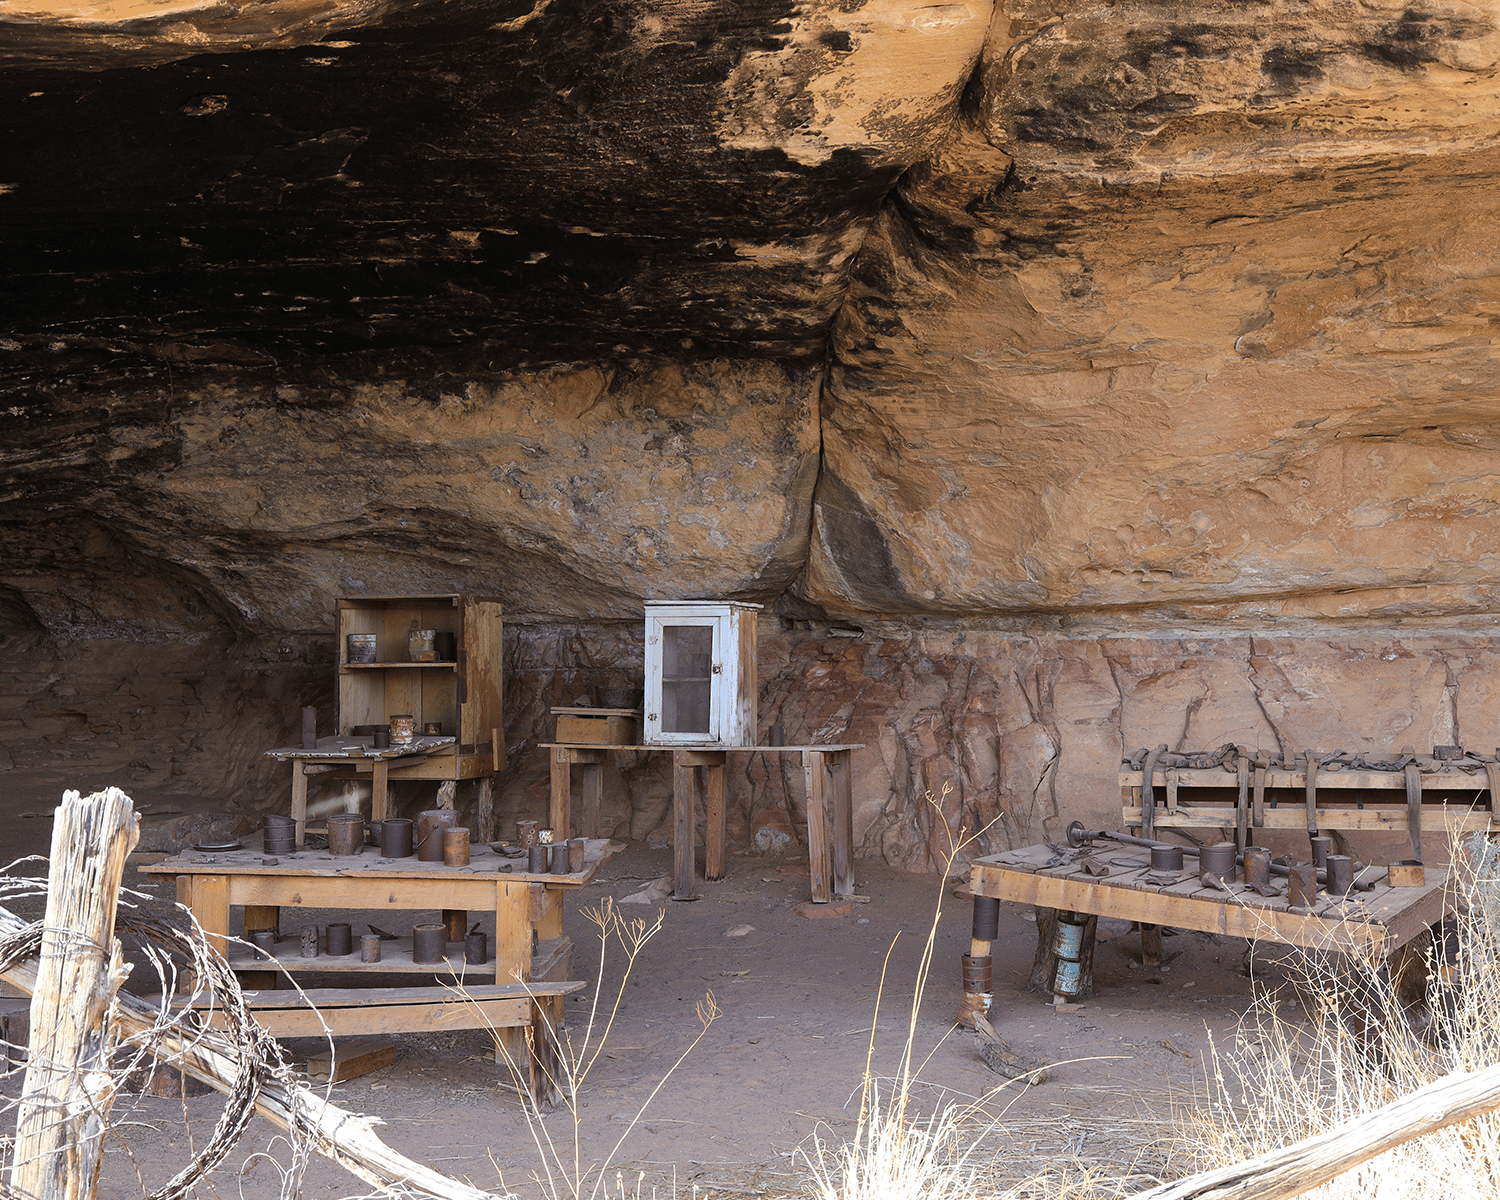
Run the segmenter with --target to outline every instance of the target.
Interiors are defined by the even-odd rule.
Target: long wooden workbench
[[[1319,893],[1317,908],[1305,910],[1289,907],[1283,882],[1277,896],[1263,896],[1242,883],[1230,883],[1227,890],[1202,884],[1195,869],[1183,872],[1175,883],[1151,872],[1149,850],[1105,843],[1068,851],[1044,843],[976,860],[969,885],[976,895],[1054,909],[1294,945],[1310,950],[1357,953],[1384,957],[1454,910],[1448,870],[1428,868],[1421,887],[1392,887],[1382,866],[1365,869],[1362,879],[1374,883],[1374,889],[1337,897]],[[1085,861],[1100,863],[1110,872],[1101,878],[1086,873]]]
[[[383,859],[372,845],[356,856],[333,857],[325,850],[305,850],[269,859],[258,850],[182,854],[141,868],[143,874],[174,878],[179,902],[191,911],[211,942],[252,987],[245,995],[260,1022],[275,1036],[297,1036],[327,1028],[331,1033],[417,1031],[439,1028],[489,1028],[502,1032],[505,1052],[529,1080],[534,1096],[547,1096],[555,1083],[550,1071],[553,1034],[561,1014],[561,996],[585,985],[571,979],[571,944],[563,934],[563,895],[588,883],[619,844],[596,838],[587,845],[583,870],[568,874],[529,874],[524,859],[509,860],[483,844],[472,847],[469,866],[453,866],[409,858]],[[233,938],[232,908],[244,905],[244,931],[278,928],[282,908],[352,910],[385,927],[409,928],[401,912],[441,910],[461,932],[473,911],[494,912],[493,966],[464,968],[461,942],[449,944],[448,959],[435,965],[414,963],[410,935],[384,941],[379,964],[362,963],[356,938],[353,955],[301,957],[299,938],[282,938],[269,956]],[[319,1010],[274,988],[278,972],[338,972],[364,976],[360,988],[316,989],[303,993]],[[421,974],[463,982],[463,994],[443,981],[421,989],[370,986],[370,977]]]

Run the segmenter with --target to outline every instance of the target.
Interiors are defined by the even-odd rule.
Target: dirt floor
[[[815,1139],[835,1147],[852,1130],[879,1002],[872,1067],[883,1080],[896,1076],[910,1026],[919,1081],[912,1094],[924,1113],[947,1101],[988,1098],[984,1110],[999,1120],[983,1145],[1009,1175],[1064,1161],[1145,1187],[1165,1169],[1171,1104],[1201,1097],[1208,1034],[1224,1039],[1251,1000],[1244,941],[1188,932],[1167,938],[1167,966],[1141,969],[1138,936],[1122,922],[1101,922],[1093,997],[1065,1013],[1024,988],[1036,940],[1032,911],[1004,904],[995,955],[994,1027],[1021,1052],[1056,1064],[1049,1082],[1029,1089],[1005,1084],[980,1061],[971,1035],[955,1030],[961,956],[970,946],[970,904],[952,894],[960,879],[908,874],[865,861],[857,864],[859,903],[848,916],[808,919],[796,911],[808,897],[806,862],[736,854],[722,882],[700,884],[700,900],[623,907],[632,917],[664,923],[633,964],[612,1030],[580,1086],[577,1129],[565,1107],[531,1127],[484,1032],[397,1036],[399,1062],[330,1090],[336,1104],[384,1119],[383,1137],[403,1153],[484,1189],[533,1196],[569,1194],[576,1138],[580,1165],[602,1164],[608,1189],[660,1196],[710,1193],[782,1195],[803,1192]],[[161,1185],[207,1136],[220,1108],[217,1094],[183,1100],[121,1097],[100,1191],[103,1200],[125,1200]],[[570,895],[566,930],[576,943],[578,978],[598,978],[601,941],[586,911],[636,892],[670,870],[670,850],[636,843],[614,856],[591,885]],[[219,1196],[277,1196],[291,1158],[273,1129],[257,1120],[213,1180]],[[316,1159],[306,1167],[305,1194],[332,1197],[366,1193],[365,1183]],[[568,1000],[567,1035],[582,1049],[595,987]],[[942,900],[923,1003],[912,1023],[911,1010],[927,933]],[[618,991],[626,961],[612,945],[602,967],[605,1002]],[[170,888],[130,871],[127,884],[168,902]],[[695,1047],[701,1007],[710,993],[718,1013]],[[23,824],[43,834],[50,822],[42,815]],[[304,1040],[289,1047],[304,1056],[320,1047]],[[1256,965],[1274,984],[1279,967]]]

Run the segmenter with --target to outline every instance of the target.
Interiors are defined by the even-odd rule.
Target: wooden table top
[[[249,848],[224,852],[188,852],[139,868],[142,874],[167,876],[188,875],[233,875],[368,878],[373,880],[452,880],[456,878],[506,879],[541,883],[551,887],[579,887],[591,881],[604,861],[623,846],[608,839],[588,839],[583,870],[568,874],[526,872],[526,857],[510,859],[484,844],[471,845],[471,864],[451,867],[439,862],[421,861],[415,857],[383,859],[375,846],[364,846],[361,855],[332,857],[326,849],[304,849],[294,853],[269,856],[258,849]],[[262,860],[272,856],[279,861],[269,866]]]
[[[846,751],[864,748],[864,743],[834,744],[793,745],[774,746],[764,745],[680,744],[601,744],[570,742],[540,743],[541,748],[630,751],[669,752],[673,751],[746,753],[750,752],[771,753],[785,753],[811,751]]]
[[[1341,898],[1320,891],[1315,909],[1293,909],[1286,900],[1286,877],[1271,875],[1279,894],[1264,897],[1243,882],[1229,883],[1227,892],[1201,883],[1192,860],[1176,880],[1150,870],[1150,852],[1146,849],[1102,841],[1089,847],[1056,849],[1044,843],[975,860],[970,890],[996,898],[1253,938],[1261,937],[1309,947],[1348,950],[1375,943],[1402,944],[1453,908],[1448,894],[1449,869],[1428,867],[1422,887],[1392,887],[1385,866],[1368,867],[1358,878],[1375,883],[1372,891],[1353,891]],[[1107,876],[1091,876],[1083,865],[1088,858],[1108,869]]]

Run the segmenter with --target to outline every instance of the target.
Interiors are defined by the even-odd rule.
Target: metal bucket
[[[361,853],[365,839],[365,819],[358,813],[336,813],[328,816],[326,822],[329,854],[335,857],[357,856]]]
[[[458,813],[454,810],[448,809],[423,810],[418,816],[415,831],[415,846],[417,858],[421,861],[436,862],[444,861],[444,830],[457,826]]]
[[[1158,846],[1150,848],[1151,870],[1164,873],[1181,872],[1183,868],[1184,859],[1182,848],[1173,846]]]
[[[1232,882],[1235,876],[1236,848],[1233,842],[1221,842],[1202,847],[1198,852],[1200,877],[1212,874],[1226,884]]]

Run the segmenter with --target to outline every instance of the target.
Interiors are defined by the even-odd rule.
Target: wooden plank
[[[570,836],[570,824],[572,764],[558,749],[551,753],[550,770],[549,819],[556,839],[565,840]]]
[[[1387,930],[1379,924],[1322,920],[1315,916],[1300,916],[1284,911],[1249,909],[1216,900],[1108,887],[1106,882],[1059,879],[984,866],[976,867],[970,888],[977,894],[1022,903],[1259,940],[1268,939],[1320,950],[1361,951],[1383,948],[1389,939]]]
[[[495,964],[494,975],[496,983],[524,982],[529,980],[532,956],[532,924],[527,915],[530,898],[530,884],[501,880],[494,883],[495,935]]]
[[[727,769],[722,761],[717,764],[700,767],[703,782],[705,819],[706,824],[704,878],[710,880],[722,880],[725,874],[727,823]]]
[[[462,906],[467,909],[487,909],[492,904],[494,881],[479,876],[456,874],[446,879],[408,878],[373,873],[369,875],[334,876],[230,875],[197,877],[200,883],[206,879],[222,879],[226,890],[225,915],[229,903],[312,908],[431,909]],[[193,909],[202,923],[199,886],[195,884]]]
[[[805,782],[811,898],[814,903],[826,903],[831,900],[831,821],[824,753],[820,751],[806,751],[802,756]]]
[[[674,855],[673,898],[677,900],[689,900],[695,898],[696,850],[695,841],[694,800],[696,768],[689,765],[684,751],[673,751],[673,851]]]
[[[307,792],[307,775],[304,763],[292,759],[291,766],[292,775],[291,806],[290,814],[295,822],[295,844],[300,847],[304,844],[304,835],[306,820]]]
[[[581,835],[592,839],[598,836],[602,798],[603,770],[602,764],[597,762],[589,762],[580,765],[582,806]]]
[[[319,1079],[332,1083],[341,1082],[366,1075],[395,1063],[401,1056],[400,1048],[395,1043],[382,1039],[362,1037],[349,1039],[331,1048],[308,1056],[306,1071],[310,1079]]]
[[[226,938],[230,931],[230,905],[228,877],[221,875],[202,875],[194,878],[191,890],[191,907],[193,914],[202,928],[211,947],[221,955],[226,953],[227,945]]]
[[[1367,806],[1363,809],[1320,806],[1317,813],[1320,826],[1343,831],[1361,831],[1406,832],[1408,820],[1405,807],[1388,809]],[[1485,810],[1464,811],[1451,806],[1424,806],[1421,822],[1424,831],[1486,831],[1500,827],[1500,816]],[[1199,828],[1217,826],[1232,827],[1234,815],[1233,806],[1181,806],[1176,814],[1156,813],[1155,824],[1159,827]],[[1261,828],[1305,831],[1307,822],[1305,808],[1265,809]],[[1123,808],[1121,814],[1122,825],[1141,825],[1142,815],[1140,808]]]
[[[375,1002],[390,1006],[427,1004],[456,1000],[451,987],[445,984],[400,987],[316,988],[300,992],[288,989],[244,992],[246,999],[258,1009],[299,1008],[311,1003],[320,1008],[359,1007]],[[477,1000],[526,999],[532,994],[567,995],[589,986],[582,979],[556,982],[500,985],[479,983],[465,983],[465,995]],[[211,996],[194,1000],[191,1007],[201,1010],[217,1007]]]
[[[498,832],[493,800],[493,778],[487,775],[480,779],[477,790],[476,813],[479,840],[484,843],[492,843],[498,840]]]
[[[446,1001],[421,1004],[384,1005],[369,1003],[356,1007],[330,1008],[317,1012],[307,1009],[263,1009],[251,1006],[257,1020],[272,1036],[279,1038],[321,1036],[326,1031],[335,1035],[417,1032],[488,1027],[511,1028],[529,1026],[532,1014],[532,1002],[529,998],[475,1001],[454,998]],[[222,1017],[217,1013],[208,1022],[210,1028],[223,1028]]]
[[[114,1088],[108,1076],[115,1043],[112,1014],[116,991],[127,973],[114,935],[117,897],[126,859],[139,838],[139,824],[129,797],[115,787],[86,797],[68,790],[54,816],[47,895],[30,1016],[30,1045],[26,1073],[17,1111],[10,1183],[20,1195],[47,1200],[92,1200],[102,1162],[103,1141]]]
[[[1318,789],[1387,789],[1405,792],[1404,772],[1383,772],[1332,770],[1324,767],[1317,770]],[[1205,770],[1170,768],[1154,771],[1153,782],[1158,786],[1167,786],[1169,771],[1176,773],[1179,787],[1237,788],[1236,774],[1219,769]],[[1464,791],[1487,792],[1489,786],[1484,774],[1423,772],[1421,776],[1423,791]],[[1306,772],[1269,769],[1266,773],[1266,787],[1306,790]],[[1121,771],[1117,778],[1121,787],[1141,786],[1143,774],[1139,771]]]
[[[855,890],[853,838],[852,772],[849,753],[844,751],[833,751],[826,754],[830,770],[830,788],[832,800],[832,838],[833,888],[835,895],[844,896],[853,895]]]

